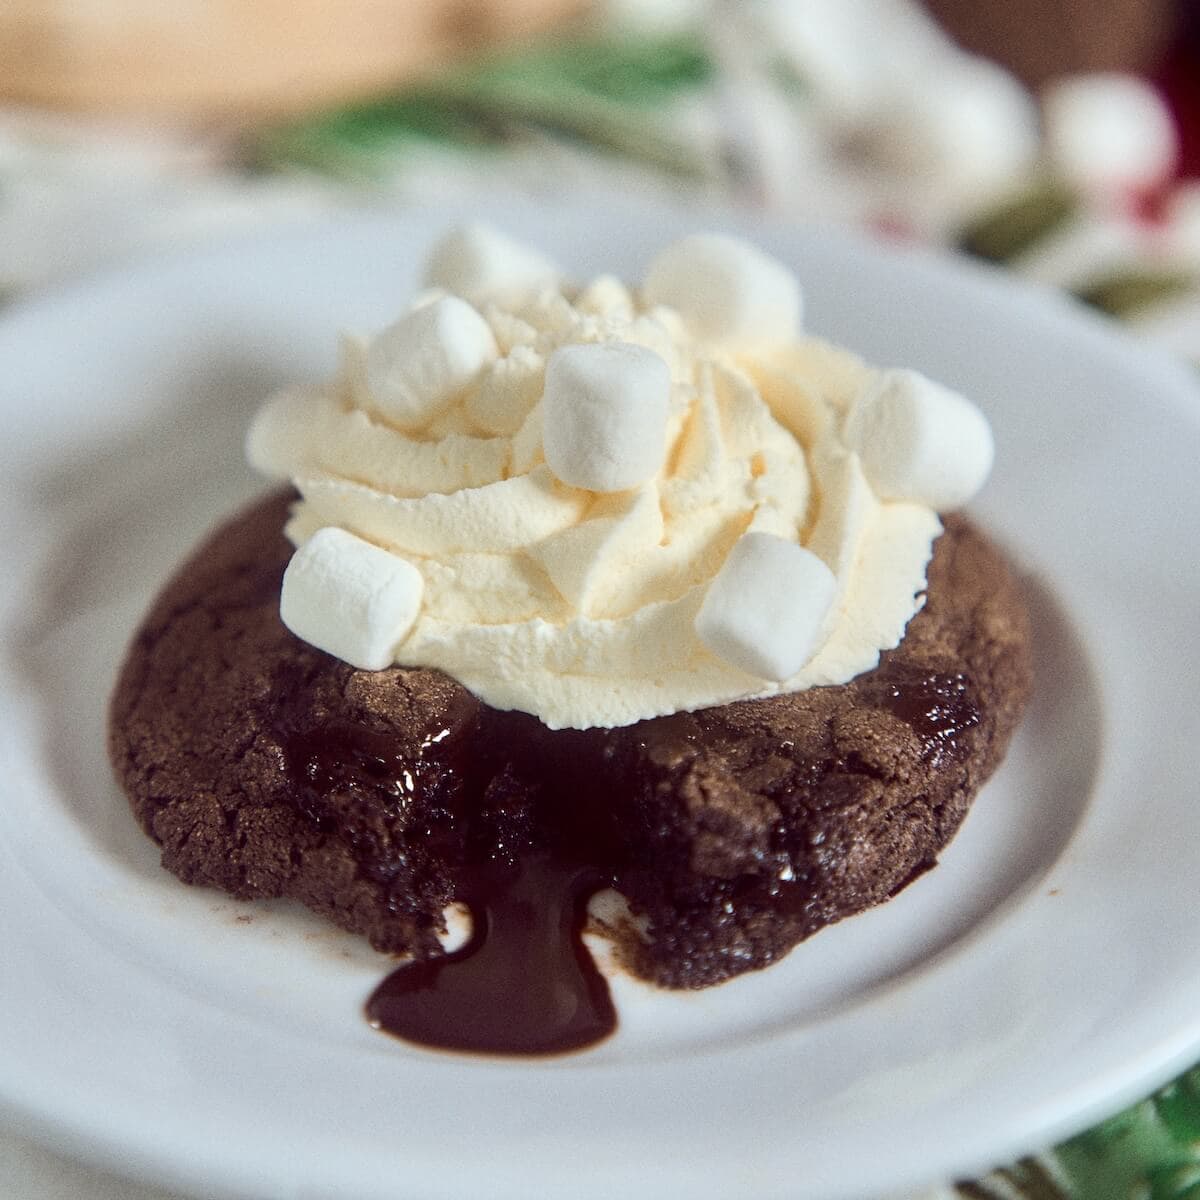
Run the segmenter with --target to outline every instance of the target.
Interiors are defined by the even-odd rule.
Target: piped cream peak
[[[623,725],[660,715],[846,681],[876,665],[881,651],[896,646],[922,601],[926,566],[941,526],[934,506],[960,505],[982,484],[992,461],[991,430],[970,402],[912,371],[877,372],[852,355],[801,333],[802,294],[791,271],[750,245],[724,235],[693,235],[669,246],[648,267],[645,287],[632,291],[609,275],[574,289],[550,260],[478,225],[449,235],[433,250],[430,293],[366,343],[347,339],[340,376],[325,390],[284,392],[266,402],[247,435],[248,456],[265,474],[291,480],[301,495],[285,532],[300,549],[332,526],[350,537],[320,539],[320,573],[298,569],[285,578],[283,608],[298,635],[358,665],[441,668],[494,707],[531,712],[552,728]]]

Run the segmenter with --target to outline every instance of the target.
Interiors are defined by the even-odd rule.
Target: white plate
[[[998,470],[975,510],[1029,570],[1038,641],[1038,697],[1009,758],[938,867],[885,907],[823,932],[773,969],[700,994],[656,994],[617,979],[620,1033],[595,1051],[547,1062],[487,1061],[421,1051],[371,1032],[358,1009],[387,962],[285,905],[245,907],[166,877],[110,780],[104,756],[104,701],[127,634],[163,577],[207,524],[258,487],[239,463],[240,432],[256,401],[277,382],[329,371],[336,328],[381,325],[409,292],[422,251],[452,213],[365,217],[143,266],[12,312],[0,325],[2,541],[0,783],[0,1096],[25,1128],[109,1165],[204,1194],[316,1198],[561,1197],[832,1198],[918,1185],[1038,1147],[1133,1098],[1200,1056],[1200,909],[1196,613],[1200,587],[1200,399],[1190,378],[1067,305],[963,264],[826,234],[760,226],[751,235],[796,267],[806,284],[811,325],[884,363],[913,364],[980,399],[998,431]],[[607,267],[635,277],[651,251],[686,224],[681,216],[609,205],[494,211],[497,223],[548,248],[581,275]]]

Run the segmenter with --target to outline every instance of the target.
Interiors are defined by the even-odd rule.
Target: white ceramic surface
[[[806,230],[740,226],[801,273],[811,325],[882,363],[914,365],[979,400],[996,427],[999,466],[973,510],[1027,570],[1037,632],[1038,696],[1009,757],[938,868],[885,907],[821,933],[773,969],[700,994],[659,994],[616,978],[621,1031],[597,1050],[548,1062],[485,1061],[421,1051],[371,1032],[359,1005],[388,963],[287,905],[247,906],[180,885],[161,871],[110,779],[104,756],[104,704],[125,640],[157,586],[206,526],[259,488],[240,461],[241,431],[257,400],[279,381],[320,377],[332,367],[336,329],[382,326],[410,291],[423,250],[455,213],[366,216],[136,267],[14,310],[0,321],[0,763],[0,1105],[19,1128],[110,1166],[198,1194],[327,1200],[562,1197],[817,1198],[864,1196],[978,1170],[1085,1125],[1200,1057],[1200,804],[1191,764],[1200,738],[1196,615],[1200,593],[1200,396],[1191,377],[1065,303],[961,263]],[[655,248],[693,219],[606,205],[514,206],[485,215],[553,252],[578,275],[609,268],[634,278]]]

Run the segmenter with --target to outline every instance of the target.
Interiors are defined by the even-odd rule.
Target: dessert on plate
[[[425,290],[396,322],[366,341],[345,337],[339,374],[326,388],[289,390],[266,401],[247,436],[250,461],[282,486],[211,534],[158,596],[131,645],[110,706],[110,756],[139,821],[177,877],[246,898],[288,896],[405,960],[367,1004],[375,1024],[422,1043],[503,1052],[547,1052],[591,1044],[615,1024],[606,986],[579,938],[584,927],[603,931],[626,970],[664,987],[704,987],[773,962],[820,928],[886,900],[933,865],[1004,753],[1030,690],[1029,627],[1018,584],[1001,554],[959,509],[986,479],[994,454],[988,422],[969,400],[911,370],[879,370],[802,331],[802,294],[791,271],[742,241],[694,234],[663,249],[636,290],[609,276],[572,286],[553,262],[484,227],[450,233],[432,252]],[[447,950],[447,919],[470,926],[465,945]]]

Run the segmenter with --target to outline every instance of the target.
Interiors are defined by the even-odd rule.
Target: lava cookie
[[[662,248],[633,287],[605,274],[578,286],[541,253],[477,225],[449,233],[432,251],[421,291],[389,326],[342,340],[339,371],[321,386],[298,384],[267,398],[247,431],[247,458],[281,489],[215,533],[169,583],[136,635],[111,703],[111,757],[139,820],[176,876],[245,898],[288,896],[405,960],[367,1003],[372,1022],[422,1045],[533,1054],[588,1046],[614,1027],[612,1003],[580,936],[587,925],[606,934],[627,970],[669,988],[703,987],[770,963],[822,927],[887,899],[933,864],[1004,752],[1029,692],[1029,631],[1018,585],[1002,557],[961,513],[990,475],[995,443],[983,408],[913,369],[875,367],[803,329],[804,295],[790,266],[725,233],[690,234]],[[447,952],[447,911],[468,910],[470,941]]]
[[[279,620],[280,580],[293,548],[281,533],[291,496],[277,493],[214,532],[160,594],[133,641],[111,704],[110,756],[144,831],[161,847],[163,865],[186,883],[210,885],[243,899],[290,896],[381,949],[426,958],[442,954],[443,913],[457,901],[477,912],[485,893],[535,865],[543,895],[565,887],[579,904],[599,889],[613,888],[626,900],[629,917],[610,926],[624,962],[639,975],[672,987],[704,986],[771,962],[823,926],[885,900],[933,865],[1005,751],[1030,689],[1030,634],[1019,585],[1000,554],[967,519],[950,516],[934,547],[924,604],[877,668],[846,683],[647,720],[614,729],[552,730],[530,715],[490,708],[440,671],[426,669],[357,670],[296,638]]]

